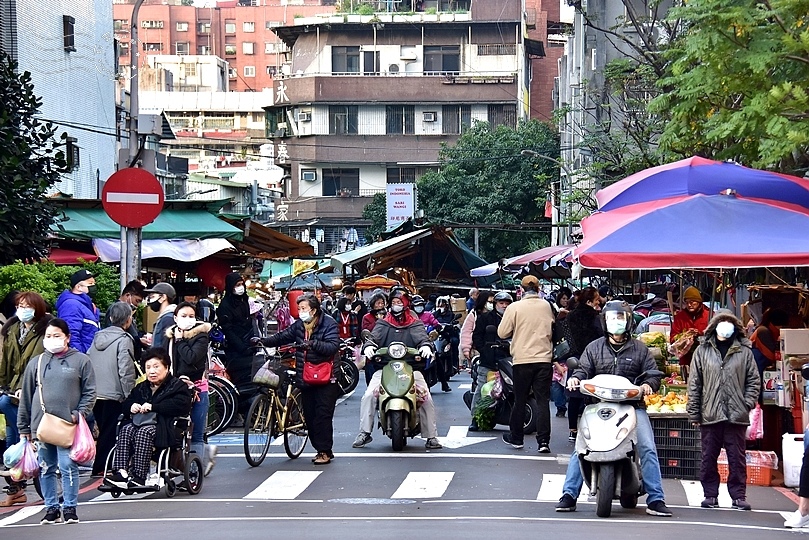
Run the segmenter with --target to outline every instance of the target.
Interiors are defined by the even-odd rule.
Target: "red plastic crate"
[[[753,465],[746,465],[747,475],[747,484],[763,486],[770,486],[772,474],[772,469],[765,467]],[[727,463],[718,463],[718,469],[721,483],[726,483],[729,475],[729,471]]]

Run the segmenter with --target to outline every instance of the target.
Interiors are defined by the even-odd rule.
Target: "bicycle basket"
[[[270,359],[261,366],[256,372],[253,378],[253,382],[258,385],[266,386],[272,388],[276,388],[280,385],[281,377],[274,370],[272,366],[274,359]]]

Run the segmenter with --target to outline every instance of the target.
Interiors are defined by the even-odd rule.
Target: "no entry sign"
[[[102,191],[102,206],[112,220],[123,227],[140,228],[154,221],[163,209],[164,199],[164,191],[156,177],[146,170],[137,168],[125,168],[113,174],[107,181]]]

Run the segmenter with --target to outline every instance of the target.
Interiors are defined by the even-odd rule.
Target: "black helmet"
[[[411,304],[414,306],[417,306],[421,305],[422,307],[426,303],[422,296],[418,295],[414,295],[411,300]]]
[[[494,297],[494,302],[503,301],[509,301],[507,302],[513,303],[513,298],[509,292],[505,291],[501,291],[497,293],[496,293]]]
[[[634,324],[634,319],[632,310],[630,306],[626,301],[620,300],[613,300],[606,303],[602,309],[601,313],[606,323],[610,314],[620,314],[620,316],[625,318],[626,322],[626,328],[624,334],[628,335],[632,332]]]

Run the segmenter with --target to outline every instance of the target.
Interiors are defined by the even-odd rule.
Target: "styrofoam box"
[[[804,355],[809,354],[809,329],[787,329],[785,328],[780,330],[781,352],[782,356],[791,355]]]
[[[788,487],[798,487],[800,482],[800,476],[804,452],[804,434],[784,434],[782,441],[782,450],[784,473],[784,485]]]

